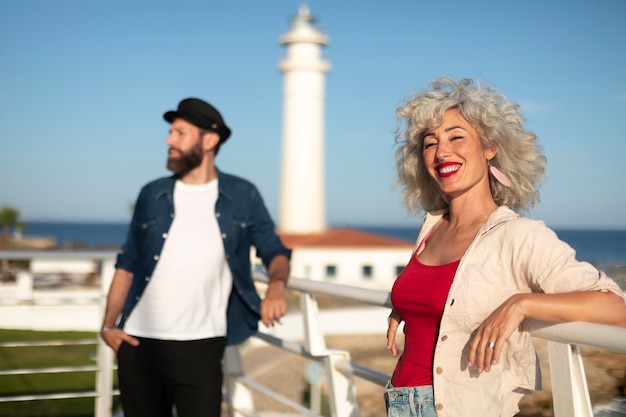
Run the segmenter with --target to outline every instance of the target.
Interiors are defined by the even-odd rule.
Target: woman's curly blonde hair
[[[447,76],[441,76],[431,83],[428,90],[408,96],[396,111],[399,126],[396,138],[396,166],[398,174],[397,185],[403,187],[403,202],[409,211],[416,213],[444,208],[448,205],[432,177],[428,174],[423,159],[423,138],[427,131],[440,125],[445,111],[455,108],[477,131],[481,138],[483,148],[494,146],[497,154],[489,163],[497,168],[507,176],[512,185],[507,188],[490,175],[491,193],[497,205],[505,205],[514,210],[528,210],[539,201],[538,186],[543,182],[546,163],[546,159],[534,133],[523,128],[524,118],[520,115],[517,105],[510,102],[497,90],[466,78],[456,81]]]

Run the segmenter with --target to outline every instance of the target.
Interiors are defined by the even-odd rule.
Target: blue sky
[[[623,174],[626,143],[626,4],[623,0],[573,1],[436,1],[268,0],[197,1],[185,0],[0,0],[0,203],[20,210],[22,220],[126,221],[139,189],[146,181],[169,173],[165,168],[167,129],[161,115],[187,96],[201,97],[219,107],[234,134],[218,155],[218,168],[252,179],[260,189],[272,214],[277,217],[280,164],[282,75],[276,67],[285,54],[278,41],[302,3],[308,4],[319,28],[331,38],[323,56],[333,65],[326,78],[326,208],[329,225],[416,225],[421,218],[406,214],[394,185],[394,150],[395,109],[406,95],[421,89],[440,74],[471,78],[482,77],[520,105],[529,127],[537,134],[548,158],[547,182],[541,187],[541,202],[529,214],[553,227],[626,229],[626,182]]]

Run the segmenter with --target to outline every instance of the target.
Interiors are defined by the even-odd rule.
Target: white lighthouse
[[[317,30],[314,26],[314,21],[307,6],[301,6],[297,15],[293,18],[290,31],[280,38],[280,43],[286,47],[286,58],[279,63],[279,69],[284,73],[282,161],[279,213],[279,229],[281,233],[298,234],[323,233],[326,229],[324,169],[324,118],[325,74],[330,68],[329,63],[322,58],[322,47],[328,44],[328,37]]]

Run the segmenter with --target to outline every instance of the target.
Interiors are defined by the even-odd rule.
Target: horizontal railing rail
[[[76,373],[83,372],[99,372],[102,367],[98,364],[88,365],[53,367],[29,368],[4,369],[0,370],[0,376],[21,375],[48,374]],[[42,400],[49,400],[64,399],[98,397],[98,390],[71,391],[41,394],[20,395],[4,396],[0,397],[0,402],[18,402]],[[100,342],[95,339],[72,339],[64,340],[5,342],[0,343],[0,348],[58,347],[66,347],[86,345],[96,345]],[[119,395],[119,390],[111,389],[111,395]]]
[[[626,328],[621,328],[613,326],[581,322],[576,322],[555,324],[545,323],[533,320],[529,320],[529,330],[533,336],[553,342],[594,347],[615,353],[626,354]]]

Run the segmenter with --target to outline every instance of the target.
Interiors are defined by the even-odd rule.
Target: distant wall
[[[91,274],[97,272],[97,262],[89,259],[81,260],[49,259],[43,258],[33,258],[30,263],[30,272],[37,274],[51,273],[76,274]]]
[[[98,290],[73,290],[69,291],[55,290],[33,290],[30,274],[19,274],[16,283],[0,285],[0,328],[47,331],[98,331],[101,325],[101,317],[104,299]],[[324,334],[384,334],[386,330],[386,320],[389,313],[388,308],[376,307],[362,307],[346,309],[320,310],[320,328]],[[303,340],[303,325],[300,311],[287,314],[278,325],[268,329],[260,323],[260,330],[288,340]]]
[[[17,282],[0,284],[0,329],[24,329],[48,331],[73,330],[78,331],[99,331],[105,296],[102,289],[77,288],[71,289],[35,289],[33,283],[33,272],[22,271],[17,274]],[[336,265],[341,275],[332,281],[343,284],[353,284],[363,287],[381,286],[389,290],[393,280],[396,265],[401,264],[408,254],[396,251],[374,251],[347,263],[343,260],[354,256],[350,250],[340,251],[326,262]],[[389,313],[388,309],[379,307],[363,307],[354,309],[320,310],[320,325],[324,334],[351,334],[384,333],[386,329],[386,319]],[[268,329],[260,325],[262,331],[290,340],[301,340],[303,327],[300,312],[294,312],[289,314],[281,320],[281,324]],[[292,276],[306,276],[304,269],[299,269],[301,265],[320,263],[323,255],[328,255],[328,251],[318,252],[313,250],[308,253],[302,253],[304,259],[297,261]],[[359,269],[362,263],[371,263],[374,272],[372,277],[363,281]],[[318,280],[325,281],[322,266],[309,270]],[[48,264],[44,262],[35,268],[44,268],[48,270],[61,264]],[[82,263],[85,271],[90,263],[73,262],[76,271]],[[63,263],[65,274],[68,264]],[[104,283],[104,287],[108,288],[108,284]],[[348,277],[356,277],[352,279],[343,278]],[[106,276],[111,275],[107,270]]]
[[[34,305],[0,306],[0,328],[5,329],[37,330],[42,331],[60,331],[64,330],[79,331],[97,331],[101,325],[100,312],[100,307],[97,303],[90,305]]]
[[[101,299],[100,290],[94,289],[64,290],[34,290],[32,274],[25,272],[19,272],[15,283],[0,283],[0,328],[7,329],[50,330],[67,330],[96,331],[100,326],[101,318]]]

